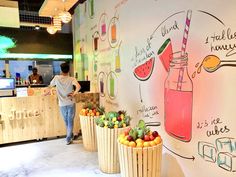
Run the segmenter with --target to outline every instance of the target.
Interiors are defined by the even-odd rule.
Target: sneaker
[[[67,141],[66,144],[67,145],[71,144],[73,141],[71,140],[69,141]]]
[[[74,142],[73,141],[72,138],[70,141],[66,141],[66,145],[68,145]]]

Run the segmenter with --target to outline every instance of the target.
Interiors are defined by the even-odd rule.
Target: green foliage
[[[134,128],[135,129],[131,129],[129,133],[129,135],[134,139],[132,140],[136,140],[138,136],[138,133],[136,129]]]
[[[107,128],[114,128],[114,124],[115,125],[113,121],[109,121],[107,126],[109,127]]]
[[[137,123],[139,124],[134,128],[130,130],[129,135],[132,136],[132,137],[135,141],[137,138],[143,139],[144,137],[144,135],[146,135],[150,132],[150,128],[148,128],[143,120],[141,120]]]
[[[126,114],[126,111],[120,111],[118,112],[112,111],[105,113],[101,116],[100,116],[99,120],[96,121],[96,124],[100,126],[101,124],[104,128],[104,126],[110,128],[114,128],[114,126],[119,128],[123,128],[125,126],[129,126],[130,124],[131,117]],[[100,123],[103,122],[103,124]],[[104,123],[105,122],[107,123]]]

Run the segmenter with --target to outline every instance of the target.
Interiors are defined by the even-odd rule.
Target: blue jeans
[[[60,109],[61,113],[65,122],[67,134],[66,139],[67,142],[70,142],[72,140],[73,132],[74,119],[75,113],[75,104],[71,104],[73,105],[61,106]]]

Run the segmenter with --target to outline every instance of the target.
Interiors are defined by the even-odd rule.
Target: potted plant
[[[125,111],[121,111],[115,112],[114,110],[103,115],[98,119],[96,121],[97,126],[96,127],[97,135],[98,151],[98,155],[99,167],[103,172],[108,173],[119,173],[120,171],[118,152],[117,139],[119,134],[129,128],[131,117],[127,115]]]
[[[81,110],[80,111],[80,120],[82,135],[83,141],[83,145],[86,150],[91,151],[97,151],[97,147],[96,130],[96,125],[95,120],[101,116],[104,112],[104,108],[102,107],[95,107],[91,104],[85,104]]]
[[[157,131],[152,131],[146,126],[144,121],[140,120],[137,126],[131,129],[128,129],[119,135],[118,141],[119,161],[120,159],[121,177],[136,177],[140,176],[155,177],[160,177],[162,154],[162,140],[160,136]]]

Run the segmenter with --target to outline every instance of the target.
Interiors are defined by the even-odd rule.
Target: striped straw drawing
[[[188,9],[186,19],[184,32],[181,51],[181,56],[184,56],[186,51],[187,42],[188,36],[190,25],[191,18],[192,14],[192,12],[193,11],[189,10]]]
[[[184,57],[186,54],[186,48],[187,44],[188,36],[190,25],[191,18],[192,14],[192,12],[193,11],[189,10],[188,9],[186,19],[184,32],[183,37],[181,52],[181,57]],[[179,69],[179,73],[177,86],[177,90],[181,90],[182,86],[182,82],[184,73],[184,67],[182,67]]]

